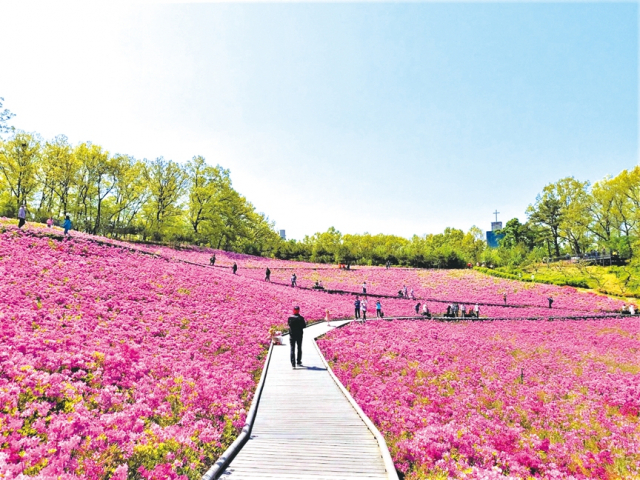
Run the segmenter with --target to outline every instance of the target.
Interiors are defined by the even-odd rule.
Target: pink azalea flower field
[[[609,479],[638,478],[640,472],[640,323],[637,318],[583,321],[450,323],[393,321],[346,326],[330,333],[319,343],[336,374],[386,438],[397,466],[409,480],[459,478],[495,479],[500,478],[588,478]]]
[[[293,304],[299,304],[308,320],[322,318],[328,305],[336,318],[352,314],[351,302],[337,303],[327,294],[299,290],[258,282],[222,271],[173,262],[79,239],[60,241],[10,230],[0,234],[0,473],[0,478],[16,478],[20,473],[45,478],[126,478],[134,472],[138,478],[198,478],[234,438],[243,421],[268,347],[270,326],[284,324]]]
[[[332,318],[352,318],[354,297],[288,287],[291,271],[297,272],[299,286],[308,287],[320,279],[326,288],[358,292],[366,279],[370,293],[394,295],[405,284],[436,313],[443,312],[448,301],[481,302],[481,315],[507,318],[588,315],[619,309],[619,301],[565,287],[530,284],[491,278],[472,271],[442,271],[368,267],[340,271],[336,266],[284,261],[217,251],[217,268],[208,267],[212,249],[141,246],[76,232],[69,239],[60,239],[61,230],[30,224],[22,231],[0,220],[0,387],[0,478],[78,479],[83,478],[199,479],[236,436],[251,401],[273,328],[282,328],[293,305],[298,304],[307,320],[321,319],[329,308]],[[636,387],[637,334],[632,320],[605,320],[590,322],[518,322],[454,324],[431,322],[375,322],[339,329],[322,344],[337,371],[392,444],[397,464],[413,479],[473,475],[585,476],[612,475],[614,471],[632,472],[637,425]],[[386,316],[413,315],[414,300],[382,298]],[[264,282],[264,268],[271,267],[273,283]],[[520,364],[525,368],[524,383],[517,384]],[[549,294],[556,300],[552,311],[545,307]],[[375,299],[370,299],[368,316],[375,316]],[[229,269],[234,261],[240,266],[236,276]],[[503,292],[508,294],[509,306],[501,306]],[[615,463],[620,454],[633,460]],[[625,389],[614,389],[622,381]]]

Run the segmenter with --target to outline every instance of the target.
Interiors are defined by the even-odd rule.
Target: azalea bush
[[[640,324],[636,318],[587,321],[548,322],[418,323],[401,321],[351,325],[332,332],[318,343],[336,374],[386,438],[397,467],[409,480],[459,478],[637,478],[640,473]]]

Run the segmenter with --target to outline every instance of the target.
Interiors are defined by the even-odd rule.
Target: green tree
[[[40,140],[37,135],[23,132],[18,132],[11,138],[3,143],[0,152],[0,180],[2,184],[2,189],[6,195],[3,199],[5,215],[15,216],[20,205],[24,203],[28,205],[38,187],[38,174],[40,158]]]
[[[144,208],[148,234],[154,239],[158,241],[169,236],[171,228],[178,223],[183,212],[180,200],[187,186],[188,176],[182,167],[175,162],[160,157],[148,164],[145,170],[145,177],[149,190],[149,199]]]
[[[8,122],[11,118],[15,116],[15,115],[7,109],[2,109],[4,102],[4,98],[0,96],[0,134],[9,132],[13,130],[13,127],[9,126]]]

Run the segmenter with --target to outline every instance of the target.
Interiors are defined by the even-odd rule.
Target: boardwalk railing
[[[262,373],[249,411],[246,418],[245,424],[237,438],[227,449],[211,468],[202,476],[202,480],[216,480],[223,473],[245,444],[249,440],[256,416],[270,361],[273,349],[273,342],[270,346]]]
[[[313,343],[318,353],[323,364],[331,377],[338,387],[376,439],[382,456],[388,479],[391,480],[399,480],[395,466],[383,436],[363,411],[349,392],[335,375],[321,351],[315,339]]]
[[[601,314],[570,316],[563,315],[559,316],[512,317],[451,317],[435,316],[429,317],[420,315],[416,316],[386,317],[376,317],[368,318],[364,323],[372,321],[416,320],[419,321],[429,321],[452,322],[469,321],[473,322],[492,321],[557,321],[610,319],[629,318],[640,318],[640,312],[633,315],[627,314],[616,313],[612,314]],[[352,323],[358,323],[357,319]]]

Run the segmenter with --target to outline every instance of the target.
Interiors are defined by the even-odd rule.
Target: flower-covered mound
[[[325,293],[297,290],[241,277],[222,270],[187,265],[77,238],[61,241],[13,229],[0,234],[0,466],[0,478],[15,478],[21,474],[47,479],[104,478],[199,478],[235,437],[244,420],[262,366],[271,327],[284,324],[293,304],[299,304],[307,319],[321,319],[329,306],[335,318],[352,315],[351,302],[333,303],[336,298]]]
[[[348,326],[335,331],[318,343],[340,379],[386,438],[398,469],[405,473],[408,480],[459,478],[589,478],[608,479],[639,478],[640,471],[640,324],[636,318],[597,321],[537,322],[488,322],[468,324],[419,323],[397,321]]]

